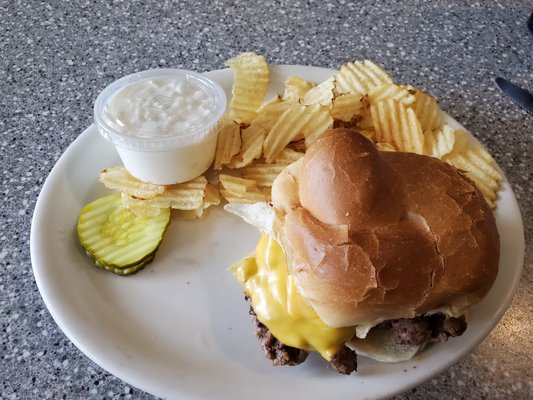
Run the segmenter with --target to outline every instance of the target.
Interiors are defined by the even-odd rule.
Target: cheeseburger
[[[457,169],[436,159],[412,153],[382,152],[361,134],[349,129],[335,129],[328,132],[308,149],[304,157],[284,169],[272,186],[272,203],[230,204],[226,208],[263,231],[254,253],[230,268],[244,288],[256,328],[255,332],[267,357],[276,365],[294,365],[302,363],[310,351],[317,351],[340,373],[349,374],[357,369],[357,354],[388,362],[406,360],[412,357],[428,343],[443,341],[462,334],[467,326],[465,316],[466,310],[485,296],[496,278],[499,260],[499,236],[491,210],[476,186]]]

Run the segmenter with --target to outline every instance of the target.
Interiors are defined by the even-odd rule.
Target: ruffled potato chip
[[[249,164],[254,160],[261,157],[266,130],[261,125],[253,124],[242,131],[242,145],[240,153],[235,156],[228,164],[228,167],[233,168],[240,168]]]
[[[254,180],[259,187],[271,187],[274,180],[279,174],[286,166],[285,164],[272,164],[258,163],[256,164],[251,164],[241,169],[240,172],[244,178]]]
[[[335,78],[331,77],[320,84],[307,91],[304,96],[303,100],[303,104],[308,105],[318,104],[327,107],[332,107],[333,103],[334,94],[335,86]]]
[[[288,102],[299,102],[303,101],[305,94],[311,89],[316,86],[315,84],[307,81],[299,77],[295,76],[289,76],[285,82],[285,87],[284,92],[282,97],[283,101]]]
[[[347,122],[352,121],[352,119],[360,114],[364,107],[363,98],[360,94],[352,93],[342,94],[334,97],[332,106],[331,111],[331,116],[334,120]]]
[[[304,151],[298,151],[291,149],[293,148],[286,147],[281,151],[275,159],[274,162],[276,164],[288,165],[296,161],[305,155]]]
[[[391,144],[397,151],[403,151],[424,154],[424,136],[417,118],[413,110],[404,106],[401,102],[392,99],[388,99],[374,104],[370,107],[376,138],[376,142],[382,142]]]
[[[134,197],[141,198],[151,198],[163,193],[166,189],[166,186],[153,184],[144,182],[134,177],[122,166],[114,166],[116,167],[111,167],[104,170],[100,173],[100,181],[108,188],[113,189]]]
[[[250,124],[256,116],[257,112],[264,100],[268,90],[269,80],[269,69],[264,57],[251,52],[246,52],[226,61],[225,65],[231,68],[234,72],[234,80],[232,92],[233,95],[230,104],[230,118],[239,123]]]
[[[233,121],[228,121],[221,129],[218,133],[215,155],[213,166],[214,170],[220,170],[223,165],[229,164],[231,160],[241,149],[241,138],[240,125]]]
[[[339,93],[358,93],[363,95],[368,93],[372,89],[379,86],[393,83],[393,81],[389,74],[382,68],[370,60],[348,62],[342,66],[335,76],[336,82],[336,88]]]
[[[425,139],[425,149],[424,154],[440,159],[453,151],[455,144],[455,137],[456,139],[455,129],[445,123],[441,130],[430,132],[426,132],[424,135]]]
[[[283,113],[272,128],[268,133],[264,143],[263,152],[266,162],[271,163],[290,142],[295,140],[303,135],[307,146],[313,143],[322,134],[333,126],[333,120],[330,115],[329,110],[319,105],[312,105],[308,106],[292,103],[290,107]]]
[[[268,188],[260,189],[255,180],[237,177],[225,174],[220,174],[219,178],[220,184],[219,192],[224,199],[230,203],[246,203],[265,202],[270,200],[270,189]]]
[[[396,100],[406,106],[413,104],[417,98],[407,89],[409,88],[391,83],[378,86],[371,88],[368,93],[368,99],[370,104],[374,104],[380,101],[390,99]]]
[[[442,112],[438,106],[436,99],[419,89],[410,89],[414,92],[415,102],[411,105],[420,123],[421,127],[424,132],[439,130],[442,124]]]

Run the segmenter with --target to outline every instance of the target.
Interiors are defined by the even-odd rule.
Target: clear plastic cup
[[[217,138],[217,129],[225,113],[227,100],[224,90],[215,82],[200,74],[191,71],[176,69],[155,69],[128,75],[107,86],[97,97],[94,107],[94,119],[99,133],[114,145],[126,169],[135,177],[143,181],[158,184],[172,184],[188,181],[200,175],[207,170],[213,161]],[[188,94],[178,94],[180,86],[200,96],[202,117],[195,113],[195,101],[189,102]],[[154,82],[168,82],[167,89],[163,92]],[[174,124],[160,121],[174,120],[177,114],[184,122]],[[173,87],[172,83],[177,88],[169,95],[168,87]]]

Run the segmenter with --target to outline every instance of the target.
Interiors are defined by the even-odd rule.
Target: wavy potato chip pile
[[[411,86],[395,83],[387,71],[370,60],[347,62],[331,77],[322,82],[309,82],[300,77],[291,76],[286,79],[284,92],[263,104],[268,87],[268,73],[264,58],[253,53],[244,53],[226,62],[235,72],[229,124],[221,130],[222,135],[217,144],[215,170],[226,168],[227,173],[220,175],[219,189],[223,198],[230,202],[258,202],[268,198],[270,188],[274,179],[284,167],[302,157],[308,147],[331,127],[343,127],[354,128],[373,141],[380,150],[412,152],[438,158],[464,171],[465,175],[474,181],[490,206],[494,209],[503,177],[491,156],[462,130],[456,129],[445,123],[436,99],[427,93]]]
[[[200,176],[187,182],[171,185],[157,185],[143,182],[134,177],[121,165],[103,170],[100,174],[100,181],[107,187],[121,192],[123,206],[138,216],[157,216],[164,209],[170,208],[190,212],[195,216],[201,217],[206,208],[220,203],[220,195],[216,188],[208,182],[205,176]]]

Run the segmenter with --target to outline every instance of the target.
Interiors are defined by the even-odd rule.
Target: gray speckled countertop
[[[531,339],[533,322],[532,183],[533,118],[502,96],[493,81],[499,74],[533,91],[533,36],[529,36],[524,22],[533,9],[532,1],[366,1],[225,1],[204,2],[192,1],[38,1],[0,0],[0,153],[2,202],[0,206],[0,305],[1,340],[0,355],[0,391],[2,399],[148,399],[152,397],[104,371],[81,353],[59,330],[44,305],[33,278],[29,248],[31,219],[37,196],[51,168],[72,141],[92,122],[92,105],[98,93],[112,81],[131,72],[160,67],[180,67],[202,71],[222,68],[224,60],[242,51],[255,51],[266,56],[270,63],[312,65],[336,68],[351,59],[371,58],[388,68],[396,80],[428,89],[439,99],[442,106],[486,145],[508,177],[520,206],[526,230],[526,254],[523,275],[513,302],[497,327],[472,353],[446,371],[398,398],[405,399],[533,399],[533,343]]]

